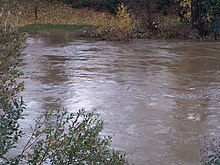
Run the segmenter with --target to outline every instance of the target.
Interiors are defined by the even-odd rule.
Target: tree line
[[[170,15],[174,15],[179,16],[184,23],[189,25],[197,32],[200,37],[211,35],[216,38],[218,37],[220,29],[220,0],[14,0],[10,1],[4,0],[0,0],[0,5],[15,2],[19,3],[21,2],[26,3],[30,3],[34,6],[35,18],[37,21],[38,17],[39,7],[39,3],[64,3],[70,5],[74,8],[92,8],[96,10],[100,10],[110,12],[114,14],[118,12],[118,6],[123,3],[127,11],[131,12],[135,15],[137,19],[141,20],[142,24],[149,29],[154,28],[153,24],[155,21],[154,14]]]
[[[154,21],[153,13],[157,13],[165,15],[179,15],[185,23],[190,23],[193,29],[197,31],[199,36],[202,37],[206,35],[213,35],[216,39],[219,34],[220,25],[220,0],[47,0],[54,3],[61,2],[69,4],[74,8],[81,8],[85,7],[92,8],[99,10],[105,10],[109,12],[116,13],[119,5],[123,3],[126,7],[127,10],[133,13],[144,22],[147,24],[148,28],[151,28]]]

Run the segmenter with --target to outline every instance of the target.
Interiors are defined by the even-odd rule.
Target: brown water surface
[[[24,121],[28,127],[33,122],[33,118],[41,113],[42,109],[49,108],[56,109],[66,107],[69,111],[74,112],[83,107],[89,110],[94,107],[97,109],[105,123],[104,133],[113,137],[112,147],[127,152],[129,161],[137,165],[196,165],[200,164],[198,139],[202,137],[206,134],[220,135],[220,42],[194,42],[174,41],[152,40],[135,40],[129,43],[98,41],[74,40],[66,39],[64,34],[59,36],[55,35],[54,37],[40,38],[31,38],[27,39],[27,46],[23,52],[23,63],[21,68],[24,72],[24,79],[26,87],[22,95],[27,103],[27,109],[26,113],[30,115]]]

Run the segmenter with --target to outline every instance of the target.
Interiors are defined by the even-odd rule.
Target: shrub
[[[22,73],[15,68],[20,63],[21,59],[20,55],[23,44],[24,36],[19,33],[16,29],[12,28],[6,26],[7,21],[6,23],[3,18],[8,16],[3,14],[0,22],[0,138],[0,163],[9,161],[5,156],[12,148],[16,147],[18,140],[22,135],[22,131],[20,126],[18,122],[19,119],[22,119],[22,113],[24,109],[24,103],[22,99],[18,99],[16,95],[23,89],[23,82],[17,82],[16,80]]]
[[[16,95],[17,93],[23,89],[23,83],[17,83],[16,80],[22,73],[16,69],[16,66],[20,63],[21,59],[20,55],[23,44],[24,36],[19,33],[16,29],[7,27],[0,26],[0,37],[0,99],[8,100],[9,99]]]
[[[0,109],[0,156],[0,164],[14,164],[11,162],[15,162],[14,160],[18,159],[16,158],[8,158],[5,156],[12,148],[16,148],[16,145],[19,139],[20,138],[21,138],[23,134],[22,129],[19,123],[18,124],[18,120],[23,119],[23,114],[22,116],[23,111],[25,108],[23,100],[13,99],[11,99],[6,101],[4,100],[0,100],[0,104],[3,108],[2,110]]]
[[[118,7],[117,17],[116,22],[110,20],[108,26],[100,26],[97,30],[97,36],[105,40],[125,41],[128,41],[132,39],[133,37],[133,33],[138,25],[138,24],[137,20],[136,22],[134,21],[132,13],[131,13],[127,10],[126,9],[123,3],[118,6]]]
[[[76,113],[68,113],[66,109],[56,111],[48,110],[41,116],[36,120],[36,125],[34,129],[31,137],[25,147],[23,151],[21,156],[25,158],[22,162],[25,162],[29,164],[42,164],[46,163],[53,164],[62,164],[67,165],[72,164],[76,165],[85,164],[100,164],[113,165],[117,164],[119,165],[126,164],[126,162],[123,154],[109,149],[111,137],[102,137],[99,135],[103,128],[103,121],[99,120],[99,115],[95,113],[95,111],[88,113],[84,110],[80,110]],[[34,150],[33,154],[29,153],[26,157],[24,154],[30,147]]]

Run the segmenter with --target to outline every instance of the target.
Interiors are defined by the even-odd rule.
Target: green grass
[[[63,29],[71,31],[78,31],[82,30],[93,31],[96,29],[96,26],[92,25],[78,25],[74,24],[76,25],[64,24],[30,24],[19,28],[19,31],[23,32],[32,33],[40,30],[53,29]]]

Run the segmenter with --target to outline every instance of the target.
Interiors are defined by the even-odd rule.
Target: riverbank
[[[32,4],[22,3],[13,8],[7,20],[8,24],[14,25],[19,28],[22,32],[35,33],[40,30],[51,29],[64,29],[70,31],[72,31],[75,36],[91,38],[101,38],[107,40],[125,40],[125,36],[130,38],[133,36],[127,34],[134,31],[138,26],[138,21],[133,19],[131,15],[128,12],[127,14],[123,11],[117,15],[102,11],[97,11],[93,9],[84,8],[82,9],[74,9],[70,6],[60,3],[52,3],[47,2],[43,3],[39,3],[38,6],[37,13]]]
[[[97,11],[93,9],[86,8],[78,9],[73,8],[68,5],[60,3],[39,2],[37,8],[32,4],[25,3],[21,3],[13,8],[7,20],[9,24],[12,24],[19,28],[23,32],[32,33],[37,34],[39,30],[52,29],[64,29],[72,32],[74,37],[99,38],[105,40],[121,40],[128,41],[135,38],[148,39],[198,39],[199,37],[196,31],[192,29],[190,23],[183,22],[178,16],[172,15],[165,16],[161,14],[157,13],[153,16],[154,18],[150,29],[143,24],[142,20],[135,16],[131,13],[126,10],[122,5],[116,15],[105,11]]]

